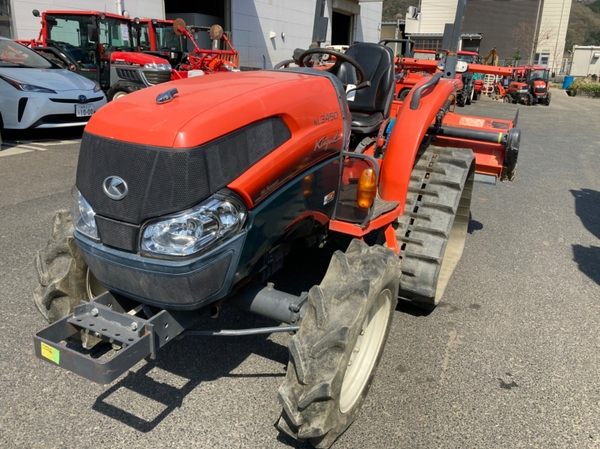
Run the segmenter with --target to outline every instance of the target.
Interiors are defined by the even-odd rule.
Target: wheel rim
[[[362,326],[362,330],[353,349],[347,369],[345,373],[341,389],[339,406],[342,413],[348,412],[355,404],[361,395],[372,373],[383,343],[391,311],[392,294],[388,288],[381,292],[371,308]]]
[[[86,275],[86,289],[88,297],[88,300],[91,300],[103,293],[107,291],[105,287],[101,284],[88,268]]]
[[[127,95],[127,93],[122,91],[118,91],[120,92],[115,93],[112,99],[115,100],[119,98],[123,97]]]

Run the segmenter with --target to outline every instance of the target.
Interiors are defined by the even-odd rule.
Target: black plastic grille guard
[[[260,160],[291,138],[291,131],[280,117],[271,117],[251,124],[197,147],[186,149],[173,149],[119,141],[84,132],[81,144],[76,181],[76,186],[98,215],[115,220],[137,225],[148,219],[187,209],[199,203],[231,182]],[[128,187],[128,194],[123,199],[116,201],[109,198],[103,191],[103,182],[110,176],[117,176],[123,179]]]

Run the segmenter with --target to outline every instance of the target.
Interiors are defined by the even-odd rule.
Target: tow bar
[[[148,307],[122,297],[106,292],[88,302],[75,307],[73,314],[59,320],[43,329],[34,335],[34,344],[36,356],[41,359],[60,366],[94,382],[105,385],[112,382],[148,356],[155,360],[157,350],[179,335],[202,336],[239,336],[285,332],[296,332],[299,328],[298,323],[306,307],[306,293],[298,297],[274,290],[272,285],[261,289],[248,289],[239,295],[236,306],[259,313],[281,322],[293,323],[287,326],[227,330],[221,329],[189,329],[197,320],[200,314],[191,312],[159,310],[155,315]],[[103,342],[112,344],[113,351],[87,351],[77,339],[81,335],[95,343]],[[145,313],[146,319],[136,315],[141,311]],[[290,310],[285,314],[282,307],[286,307]],[[267,308],[266,303],[274,306]]]

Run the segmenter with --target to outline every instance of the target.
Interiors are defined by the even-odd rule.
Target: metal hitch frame
[[[72,314],[46,327],[34,335],[34,344],[36,356],[46,360],[100,384],[107,384],[113,381],[149,355],[155,359],[157,350],[185,330],[186,324],[183,314],[175,314],[162,310],[147,320],[127,312],[119,300],[107,292],[87,303],[77,306]],[[121,347],[112,357],[104,359],[93,357],[62,342],[82,332],[105,342],[115,344]]]
[[[305,312],[307,295],[296,296],[275,290],[271,284],[266,287],[256,287],[239,293],[237,306],[281,322],[293,324],[286,326],[253,328],[249,329],[190,329],[200,315],[199,313],[161,310],[155,314],[146,306],[119,296],[114,296],[109,292],[104,293],[87,303],[83,303],[75,308],[73,313],[46,327],[34,335],[35,354],[39,358],[58,365],[87,379],[103,385],[111,383],[148,356],[155,360],[157,350],[178,336],[242,336],[283,332],[294,332],[299,330],[298,324]],[[67,342],[82,333],[88,335],[92,341],[110,343],[119,347],[110,357],[94,357],[93,353],[82,351],[79,344],[71,345]],[[138,317],[137,313],[143,310],[148,318]]]

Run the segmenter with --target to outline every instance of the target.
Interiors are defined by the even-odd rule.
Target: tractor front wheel
[[[51,323],[56,321],[72,312],[74,307],[79,305],[81,301],[88,301],[106,290],[94,277],[81,255],[74,239],[72,220],[70,212],[65,210],[57,213],[54,218],[53,232],[44,250],[39,251],[35,258],[35,265],[38,276],[39,284],[34,294],[34,303],[46,320]]]
[[[551,95],[552,94],[548,93],[545,99],[544,104],[547,106],[549,106],[551,101]]]
[[[126,81],[119,81],[109,88],[106,95],[108,101],[112,101],[122,97],[128,94],[144,88],[144,86],[140,84],[132,82]]]
[[[334,254],[322,283],[310,289],[307,310],[298,332],[292,339],[289,345],[290,359],[285,380],[279,390],[279,397],[283,410],[277,425],[279,430],[296,439],[309,440],[316,448],[328,448],[354,421],[365,399],[386,341],[396,303],[400,276],[398,256],[391,251],[379,245],[371,247],[360,241],[354,239],[345,254],[339,251]]]

